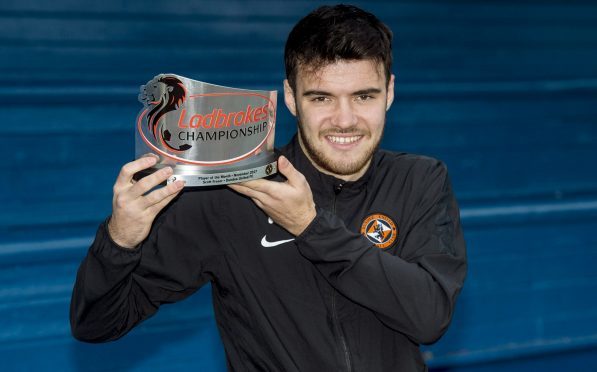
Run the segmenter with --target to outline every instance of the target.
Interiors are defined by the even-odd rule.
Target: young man
[[[417,371],[426,369],[418,344],[435,342],[447,328],[466,272],[465,248],[459,221],[459,213],[443,163],[430,158],[378,150],[385,123],[385,114],[394,99],[394,77],[391,73],[391,32],[374,16],[352,6],[320,7],[299,22],[288,37],[285,53],[287,79],[284,83],[285,104],[297,118],[298,134],[281,152],[278,168],[283,176],[273,180],[257,180],[218,189],[181,192],[182,185],[176,183],[145,194],[170,175],[166,169],[132,183],[132,174],[153,165],[156,160],[150,156],[125,165],[114,185],[113,215],[100,229],[79,271],[72,299],[71,320],[74,336],[85,341],[108,341],[122,336],[138,323],[155,313],[161,304],[181,300],[211,280],[215,313],[231,370],[301,371]]]

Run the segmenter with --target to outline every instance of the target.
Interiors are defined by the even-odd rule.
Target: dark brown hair
[[[297,69],[301,67],[313,72],[328,64],[343,60],[372,60],[383,65],[387,83],[391,75],[392,53],[391,47],[392,37],[392,31],[374,15],[354,6],[340,4],[333,6],[321,6],[300,20],[291,31],[285,46],[285,62],[286,76],[292,89],[295,89]]]

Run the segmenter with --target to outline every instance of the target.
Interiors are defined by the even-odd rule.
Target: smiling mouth
[[[330,142],[338,144],[350,144],[356,142],[360,139],[363,137],[361,135],[357,136],[351,136],[347,137],[343,136],[335,136],[329,135],[325,137],[330,141]]]

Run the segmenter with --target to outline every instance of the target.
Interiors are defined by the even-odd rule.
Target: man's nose
[[[357,117],[350,101],[346,100],[340,100],[337,105],[335,111],[332,124],[343,129],[352,127],[357,124]]]

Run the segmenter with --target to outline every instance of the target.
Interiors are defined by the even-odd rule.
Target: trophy
[[[239,89],[205,83],[173,74],[159,74],[140,88],[139,101],[144,105],[137,118],[135,152],[136,159],[150,152],[161,158],[153,168],[137,173],[137,179],[166,166],[173,167],[173,173],[166,183],[184,179],[185,187],[222,185],[266,177],[277,172],[277,164],[274,152],[274,140],[277,92]]]

